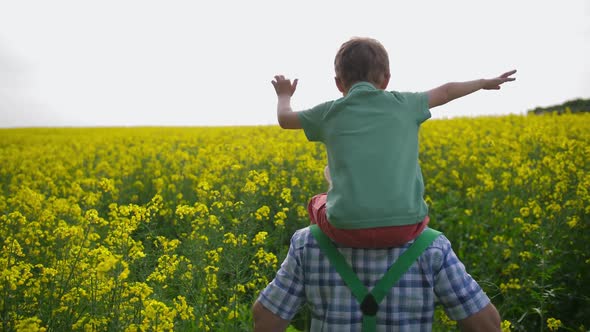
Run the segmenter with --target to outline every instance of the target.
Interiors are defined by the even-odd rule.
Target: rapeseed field
[[[315,194],[328,189],[321,175],[327,159],[322,145],[307,142],[302,132],[281,130],[278,126],[186,128],[114,128],[0,129],[0,331],[251,331],[250,307],[261,289],[271,280],[286,253],[292,233],[308,224],[306,202]],[[590,327],[590,114],[555,116],[515,116],[466,118],[427,121],[420,130],[421,160],[432,227],[444,232],[471,274],[476,278],[500,311],[504,331],[587,331]],[[436,316],[439,331],[453,330],[454,326],[439,309]],[[305,326],[305,311],[292,322],[298,328]]]

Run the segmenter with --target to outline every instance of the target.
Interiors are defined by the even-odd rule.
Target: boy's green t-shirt
[[[423,198],[424,192],[424,183],[418,160],[418,132],[420,124],[431,116],[428,106],[428,98],[426,93],[410,93],[390,92],[378,89],[368,82],[359,82],[352,86],[345,97],[321,104],[311,109],[297,113],[308,140],[324,142],[327,150],[329,167],[333,185],[328,194],[326,207],[328,220],[334,227],[344,229],[355,229],[415,224],[423,220],[429,211]]]

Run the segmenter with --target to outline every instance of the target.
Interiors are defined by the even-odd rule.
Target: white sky
[[[423,91],[447,82],[495,76],[509,69],[518,68],[517,80],[498,91],[482,91],[433,110],[434,118],[491,114],[523,113],[537,106],[548,106],[576,98],[590,98],[590,0],[546,1],[522,0],[472,1],[465,0],[399,1],[307,1],[254,0],[250,1],[61,1],[18,1],[0,0],[0,127],[46,126],[231,125],[276,124],[276,98],[270,81],[277,72],[301,80],[293,102],[295,109],[303,109],[340,96],[333,82],[333,60],[338,47],[352,36],[368,36],[380,40],[389,51],[392,74],[389,90]]]

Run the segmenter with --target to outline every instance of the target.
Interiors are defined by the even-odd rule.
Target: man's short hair
[[[387,51],[379,41],[371,38],[354,37],[342,45],[337,53],[334,61],[336,76],[341,82],[345,88],[348,88],[357,82],[364,81],[379,85],[382,83],[386,76],[389,76],[389,60]]]

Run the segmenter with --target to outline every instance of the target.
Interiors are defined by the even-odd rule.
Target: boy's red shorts
[[[397,226],[381,227],[361,229],[339,229],[332,226],[328,221],[326,214],[326,206],[327,194],[323,193],[315,196],[311,199],[308,205],[308,211],[310,218],[312,224],[317,224],[323,232],[335,242],[348,247],[359,248],[384,248],[400,246],[416,238],[423,230],[427,225],[429,221],[428,215],[420,222],[416,224]]]

